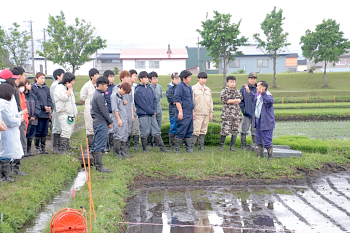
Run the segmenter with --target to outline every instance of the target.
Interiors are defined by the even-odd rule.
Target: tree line
[[[90,56],[100,49],[107,47],[106,41],[99,36],[94,35],[95,29],[90,22],[76,18],[72,25],[67,25],[64,13],[61,10],[60,15],[54,16],[49,15],[49,22],[47,27],[48,41],[42,43],[43,50],[35,52],[50,61],[60,65],[68,71],[70,70],[74,73],[85,63],[91,60]],[[231,14],[224,14],[214,11],[214,17],[210,20],[207,13],[206,20],[201,22],[203,28],[195,30],[200,34],[202,40],[198,43],[206,48],[218,68],[223,63],[223,83],[225,86],[226,80],[227,66],[230,61],[234,61],[235,57],[244,54],[239,50],[239,46],[247,45],[248,38],[240,35],[240,28],[241,20],[236,23],[231,23]],[[347,52],[350,47],[350,43],[348,39],[344,38],[344,33],[339,29],[340,25],[334,20],[328,19],[317,25],[315,31],[307,30],[300,40],[301,49],[304,57],[311,60],[315,63],[324,62],[324,87],[327,86],[326,68],[330,64],[334,64],[339,61],[339,56]],[[257,47],[262,49],[264,53],[270,57],[273,61],[273,68],[274,74],[273,87],[277,87],[276,78],[276,59],[286,46],[291,45],[287,41],[288,33],[283,31],[283,21],[285,20],[282,9],[277,10],[275,6],[272,11],[266,15],[265,19],[260,25],[266,39],[262,40],[259,33],[254,33],[253,38],[258,41]],[[5,30],[0,25],[0,68],[18,66],[22,66],[27,62],[30,55],[28,44],[31,37],[27,31],[19,31],[20,25],[13,22],[13,26]]]

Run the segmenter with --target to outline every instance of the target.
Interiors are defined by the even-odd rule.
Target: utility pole
[[[35,75],[35,71],[34,60],[34,44],[33,33],[32,24],[32,20],[29,21],[30,25],[31,36],[32,50],[32,63],[33,75]]]
[[[45,65],[45,75],[47,75],[47,63],[46,56],[44,57]],[[45,28],[43,29],[44,35],[44,42],[46,42],[46,32]]]
[[[200,73],[200,53],[199,48],[200,50],[199,45],[199,36],[198,39],[198,46],[197,50],[198,54],[198,70]]]

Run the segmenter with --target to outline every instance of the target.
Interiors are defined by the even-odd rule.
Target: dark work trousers
[[[23,121],[19,127],[20,133],[20,138],[22,146],[24,152],[25,154],[27,150],[27,146],[26,131],[25,133],[26,128],[25,121]]]
[[[93,147],[92,152],[104,152],[107,142],[109,133],[107,124],[99,124],[97,125],[93,125],[94,134]]]
[[[271,148],[269,147],[273,146],[272,139],[273,133],[273,129],[269,130],[259,130],[259,120],[260,119],[256,118],[256,130],[255,134],[256,138],[256,144],[260,146],[262,146],[266,149]]]
[[[183,118],[184,119],[180,120],[176,117],[177,129],[176,135],[175,133],[176,138],[180,139],[191,138],[193,133],[193,115],[191,114],[184,114]]]
[[[26,138],[32,139],[35,135],[36,131],[36,127],[38,126],[34,125],[30,125],[29,123],[26,135]]]
[[[35,137],[46,137],[48,133],[49,119],[47,118],[38,118],[38,123],[36,127]]]
[[[169,134],[176,134],[177,130],[177,123],[174,116],[170,117],[169,116],[170,123],[170,127]]]

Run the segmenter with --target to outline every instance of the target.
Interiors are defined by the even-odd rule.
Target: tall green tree
[[[91,60],[90,56],[95,53],[98,49],[102,49],[106,47],[106,40],[102,40],[100,36],[94,37],[95,28],[88,22],[75,18],[75,24],[71,25],[67,25],[64,13],[61,11],[59,16],[49,16],[49,24],[47,30],[49,38],[47,42],[43,42],[43,51],[38,51],[38,54],[53,62],[62,66],[67,70],[70,70],[70,65],[72,69],[73,74],[85,63]]]
[[[6,51],[4,47],[4,42],[5,32],[2,28],[0,24],[0,69],[3,69],[5,66],[3,57]]]
[[[265,20],[261,24],[261,28],[263,31],[266,38],[266,42],[262,40],[259,33],[254,33],[253,38],[257,40],[258,44],[257,48],[263,48],[264,52],[270,56],[273,60],[273,68],[274,74],[273,83],[273,87],[277,87],[276,80],[276,60],[280,52],[283,52],[283,47],[290,45],[290,43],[287,43],[287,39],[288,33],[283,31],[283,20],[286,18],[282,16],[283,12],[281,8],[277,13],[275,6],[271,13],[266,15]]]
[[[7,32],[5,32],[2,43],[3,45],[1,56],[1,60],[3,61],[3,65],[11,67],[18,66],[23,66],[28,61],[30,53],[28,43],[31,37],[26,31],[19,31],[20,25],[16,23],[13,23],[13,27],[9,28]]]
[[[231,14],[221,14],[214,10],[214,19],[208,19],[208,12],[206,16],[206,20],[201,22],[202,24],[202,30],[198,29],[196,31],[202,36],[202,41],[198,43],[203,46],[209,51],[208,55],[212,57],[217,67],[219,67],[221,62],[223,63],[223,85],[225,88],[226,80],[227,66],[229,62],[234,60],[234,55],[242,55],[242,51],[238,51],[238,47],[245,45],[248,39],[243,36],[239,38],[240,31],[239,28],[241,21],[241,19],[237,24],[233,23],[231,25]]]
[[[312,59],[315,63],[320,62],[324,62],[324,83],[323,87],[327,87],[327,78],[326,74],[327,64],[332,63],[334,67],[335,63],[339,61],[339,56],[345,53],[348,53],[346,49],[350,48],[350,43],[347,38],[343,38],[344,33],[340,29],[340,24],[337,24],[335,20],[329,19],[327,21],[325,20],[320,24],[316,26],[316,30],[313,32],[308,29],[305,33],[305,36],[302,36],[300,40],[303,55],[305,58]]]

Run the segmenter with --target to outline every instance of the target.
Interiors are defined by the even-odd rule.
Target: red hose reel
[[[52,233],[87,233],[87,223],[83,215],[85,212],[84,208],[80,210],[72,209],[67,207],[67,208],[59,210],[52,218],[50,226],[51,232]]]

